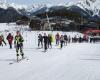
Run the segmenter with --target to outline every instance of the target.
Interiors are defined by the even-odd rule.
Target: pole
[[[47,12],[50,10],[47,8],[46,13],[47,20],[49,28],[51,31],[51,27],[49,19]]]
[[[50,31],[51,29],[49,18],[47,12],[46,14],[47,20]]]

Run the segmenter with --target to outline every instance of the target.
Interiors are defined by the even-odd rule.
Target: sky
[[[72,1],[77,1],[77,0],[7,0],[8,3],[25,4],[25,5],[30,5],[34,3],[36,4],[41,4],[42,3],[42,4],[64,4],[64,3],[67,3]],[[1,0],[1,1],[4,1],[4,0]],[[5,1],[6,1],[6,0]]]

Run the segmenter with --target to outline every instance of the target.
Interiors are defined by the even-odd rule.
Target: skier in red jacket
[[[12,48],[13,37],[10,32],[7,37],[8,42],[10,47],[11,50]]]

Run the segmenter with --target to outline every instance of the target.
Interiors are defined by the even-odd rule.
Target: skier
[[[4,40],[4,36],[5,35],[1,34],[2,40],[2,41],[6,46],[5,38]],[[2,45],[3,47],[3,44]]]
[[[56,41],[56,45],[59,45],[60,37],[59,33],[58,32],[55,36]]]
[[[12,49],[12,45],[13,37],[10,32],[7,37],[8,42],[10,47],[10,49]]]
[[[24,39],[23,38],[19,31],[17,31],[16,34],[14,42],[16,50],[17,62],[18,62],[20,54],[22,57],[22,59],[24,59],[23,46]],[[20,53],[19,55],[19,51],[20,49]]]
[[[45,32],[43,37],[44,43],[44,50],[46,53],[47,49],[48,37]]]
[[[60,48],[62,49],[64,41],[64,37],[65,36],[61,35],[60,40]]]
[[[52,37],[49,33],[48,36],[48,49],[50,45],[51,49],[52,47]]]
[[[64,45],[67,45],[68,39],[67,35],[65,33],[64,38]]]
[[[0,46],[4,46],[2,44],[2,36],[0,36]]]
[[[43,36],[40,34],[39,33],[38,40],[38,47],[39,47],[41,43],[41,48],[43,48]]]

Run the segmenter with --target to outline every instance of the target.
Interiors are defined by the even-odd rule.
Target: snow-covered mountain
[[[24,15],[29,16],[33,13],[41,9],[47,5],[41,4],[34,4],[29,6],[25,5],[20,5],[13,3],[9,3],[1,2],[0,0],[0,22],[7,22],[11,21],[9,22],[13,21],[17,21],[15,20],[14,20],[16,16],[19,17]],[[16,14],[16,15],[15,16],[15,14]],[[9,18],[8,19],[8,17],[9,17]],[[14,18],[14,19],[13,20],[13,18]]]
[[[24,5],[18,5],[13,3],[11,4],[3,2],[0,1],[0,22],[15,22],[18,18],[22,16],[22,13],[19,11],[22,9],[24,9],[28,7]]]
[[[1,2],[0,3],[0,13],[1,15],[5,13],[2,13],[4,12],[6,13],[8,11],[10,11],[7,9],[12,8],[15,12],[16,10],[16,14],[20,15],[33,16],[39,14],[45,13],[46,11],[50,12],[61,9],[65,9],[65,11],[68,10],[72,12],[76,12],[80,14],[84,17],[86,17],[90,19],[96,19],[94,20],[99,19],[100,19],[100,0],[82,0],[75,2],[71,2],[67,3],[66,1],[66,4],[60,4],[56,5],[48,4],[34,4],[29,6],[23,5],[19,5],[12,3],[12,4]],[[9,15],[7,14],[5,14],[5,15]],[[13,14],[12,12],[11,14]]]
[[[80,1],[75,5],[77,6],[84,10],[85,11],[90,15],[94,17],[95,16],[96,16],[100,17],[100,0],[82,0],[84,1]]]
[[[65,9],[66,6],[66,9],[73,12],[77,12],[83,16],[84,17],[86,17],[90,19],[96,19],[94,20],[99,19],[100,19],[100,0],[79,0],[76,2],[71,2],[64,4],[57,5],[53,5],[49,4],[50,5],[46,4],[44,7],[43,4],[40,8],[39,6],[35,8],[35,12],[33,7],[33,11],[31,8],[31,13],[32,15],[36,14],[34,15],[39,14],[41,14],[46,12],[48,8],[48,10],[50,13],[52,10],[50,9],[53,9],[53,11],[56,10],[57,10],[61,9],[60,10],[62,9],[60,8]]]

